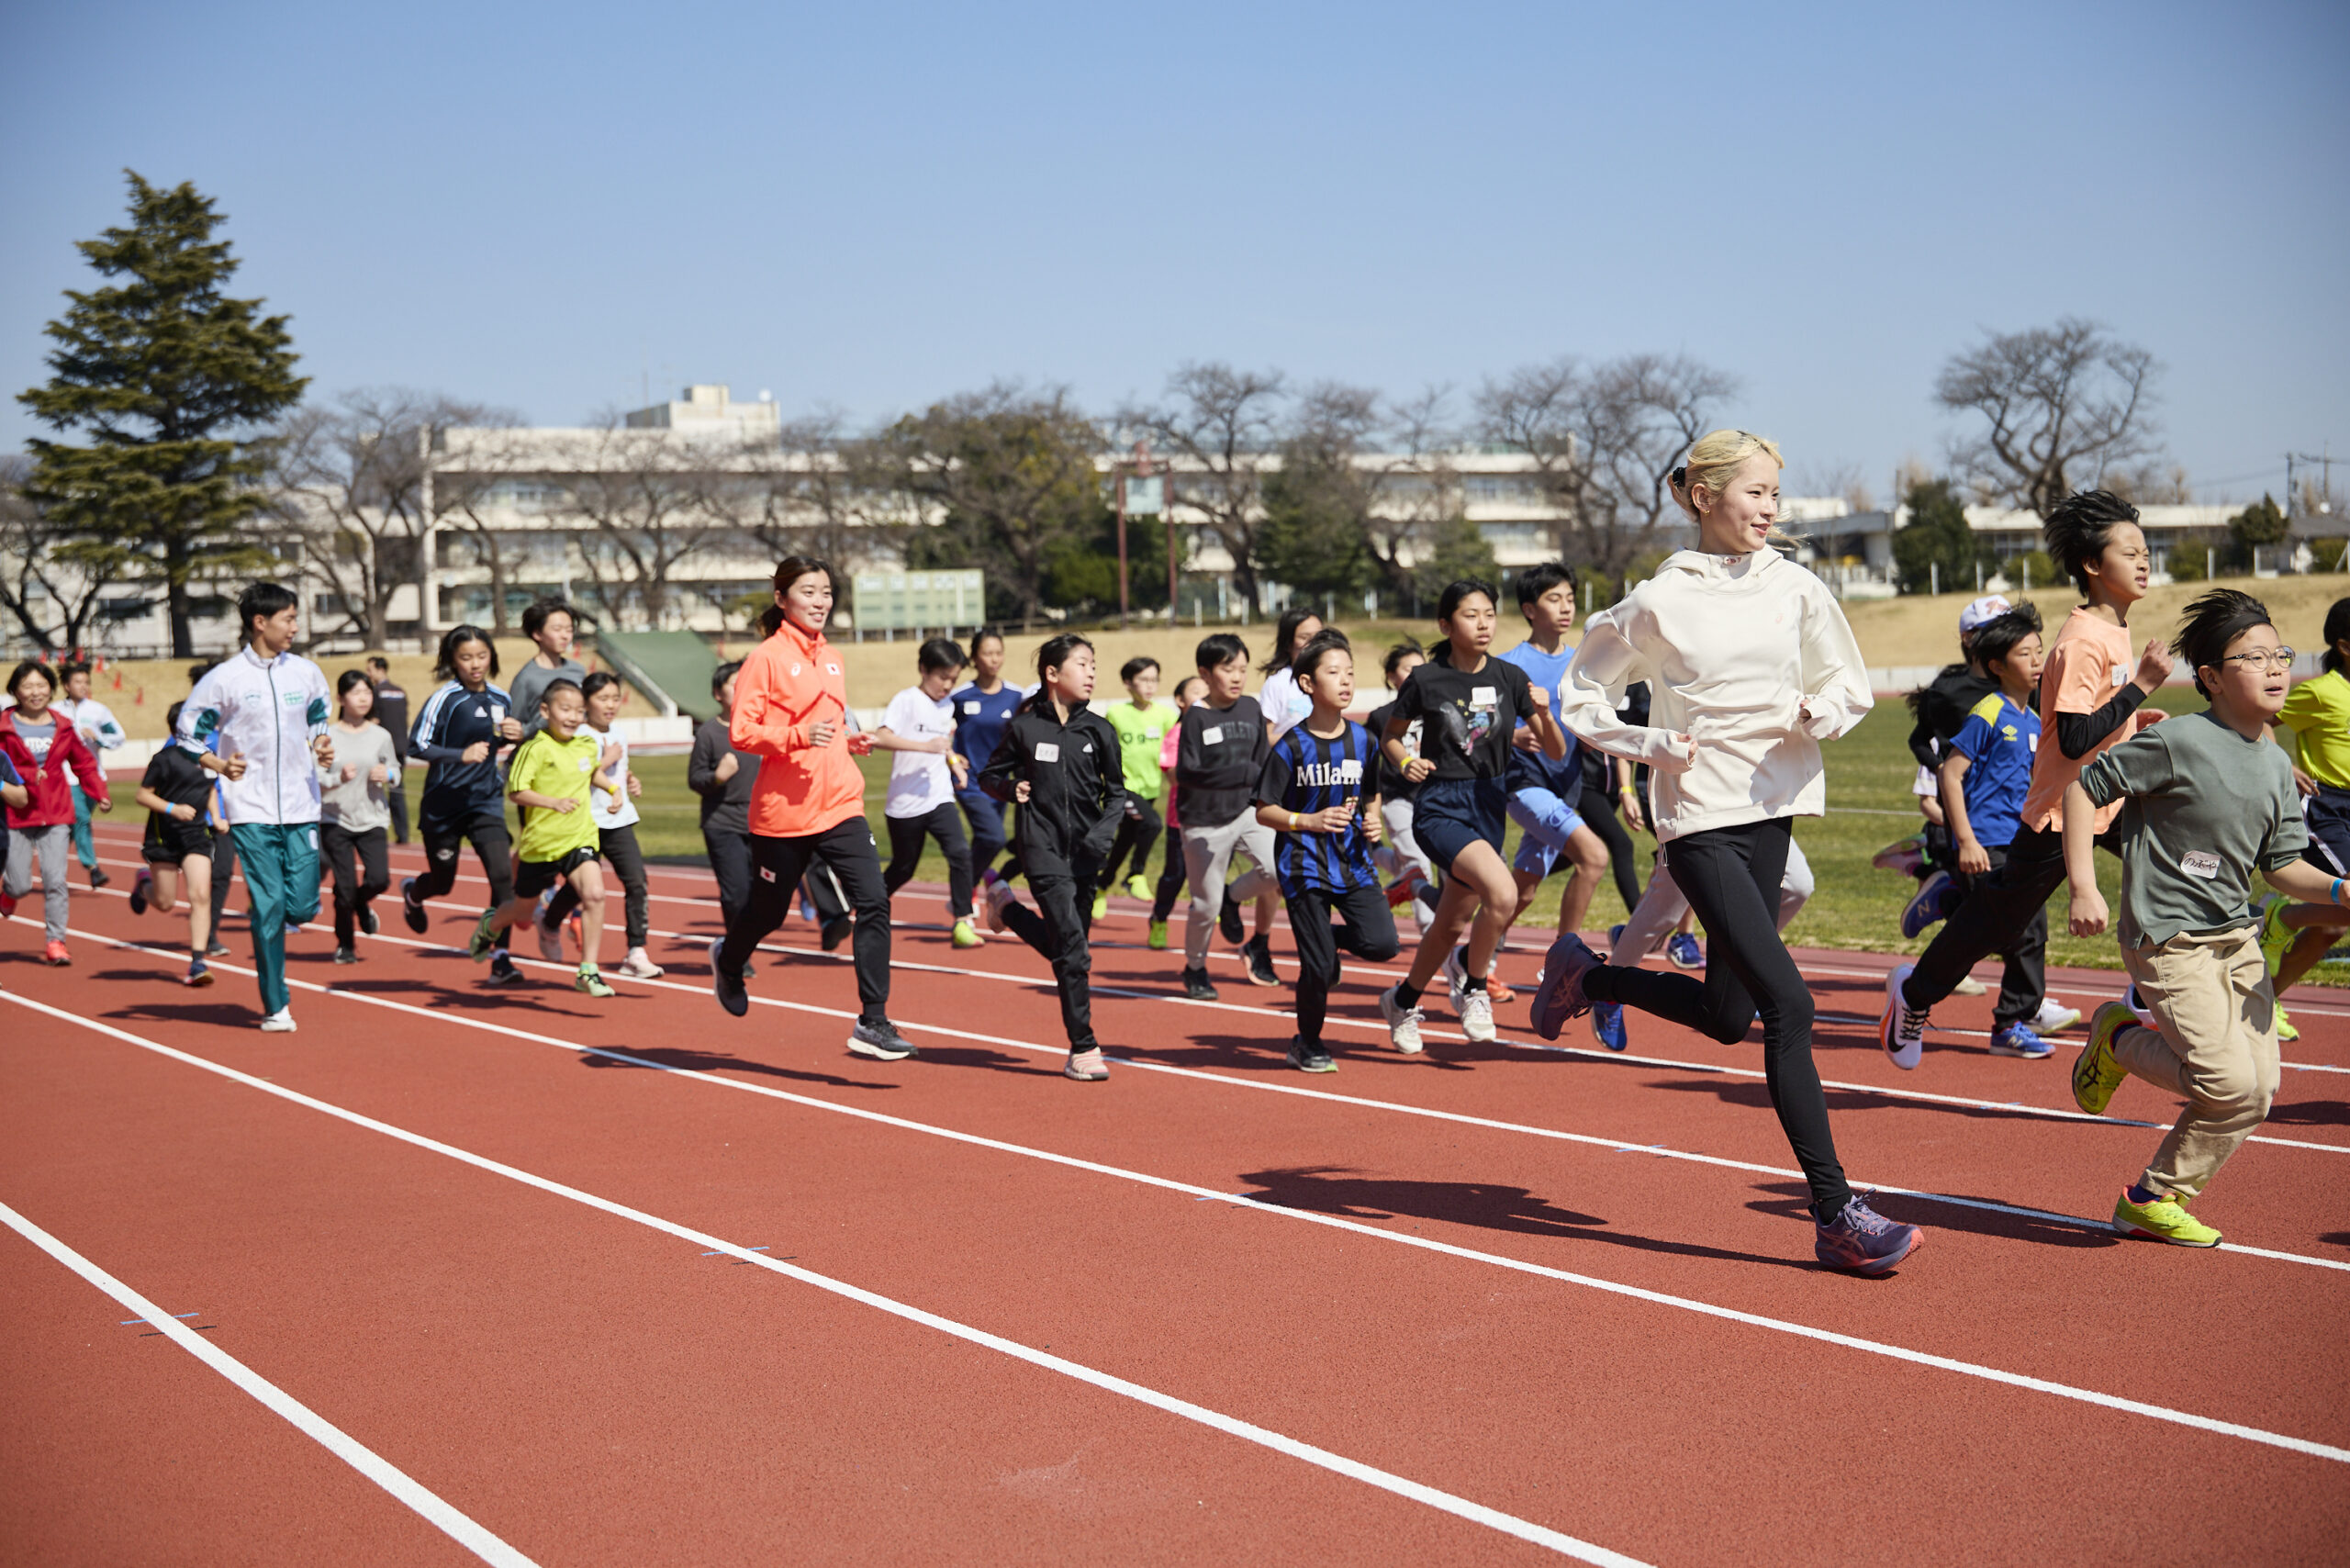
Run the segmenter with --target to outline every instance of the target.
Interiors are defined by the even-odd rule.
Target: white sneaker
[[[1392,1047],[1403,1054],[1419,1054],[1424,1048],[1420,1035],[1420,1026],[1425,1017],[1424,1011],[1417,1006],[1405,1010],[1397,1005],[1393,987],[1381,994],[1379,1004],[1382,1015],[1389,1026]]]
[[[660,978],[665,972],[661,967],[651,962],[642,950],[632,950],[613,972],[631,979],[645,980]],[[747,978],[749,968],[746,964],[745,972]]]
[[[1008,882],[998,879],[988,883],[984,889],[985,920],[990,930],[1000,934],[1008,930],[1003,913],[1014,897],[1013,890]]]
[[[2033,1032],[2043,1036],[2068,1028],[2080,1022],[2082,1015],[2079,1010],[2067,1007],[2054,997],[2044,997],[2043,1002],[2031,1022]]]
[[[1961,978],[1953,988],[1953,994],[1970,997],[1986,994],[1988,989],[1985,982],[1968,975]]]
[[[264,1032],[275,1032],[291,1033],[297,1031],[297,1025],[291,1013],[289,1005],[265,1016],[259,1024],[259,1028]]]
[[[1901,995],[1901,987],[1912,972],[1915,966],[1905,964],[1896,966],[1887,978],[1885,1010],[1880,1021],[1880,1042],[1889,1060],[1901,1070],[1914,1070],[1921,1060],[1924,1032],[1929,1021],[1930,1012],[1911,1009]]]
[[[1487,991],[1482,987],[1472,991],[1468,988],[1466,972],[1457,946],[1446,958],[1442,971],[1447,981],[1450,1002],[1465,1034],[1471,1040],[1481,1043],[1491,1042],[1497,1037],[1493,1019],[1491,999]]]
[[[543,920],[533,920],[533,925],[538,946],[543,958],[551,962],[562,963],[565,958],[561,929],[548,924]]]

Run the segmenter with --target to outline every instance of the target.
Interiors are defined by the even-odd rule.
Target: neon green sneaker
[[[489,955],[496,938],[493,924],[498,912],[495,907],[484,912],[468,943],[468,957],[475,962],[484,961]]]
[[[1138,900],[1148,901],[1152,896],[1152,890],[1143,875],[1138,873],[1129,877],[1125,884],[1125,890],[1129,896]]]
[[[957,949],[976,947],[982,945],[983,941],[968,917],[954,921],[951,935],[952,946]]]
[[[1096,920],[1105,918],[1108,912],[1108,893],[1106,890],[1097,891],[1091,905],[1091,917]]]
[[[2285,1043],[2296,1041],[2300,1037],[2298,1029],[2290,1021],[2286,1009],[2278,1002],[2274,1007],[2274,1023],[2278,1041]]]
[[[1153,950],[1166,950],[1169,946],[1169,922],[1162,920],[1152,920],[1149,924],[1147,946]]]
[[[2273,977],[2277,974],[2286,951],[2293,945],[2298,934],[2285,924],[2284,918],[2289,908],[2288,902],[2281,896],[2272,896],[2263,901],[2261,921],[2258,930],[2258,943],[2268,974]]]
[[[2089,1039],[2074,1064],[2071,1085],[2078,1108],[2092,1115],[2102,1115],[2127,1072],[2111,1055],[2111,1043],[2119,1029],[2135,1021],[2128,1006],[2115,1001],[2100,1006],[2093,1017]]]
[[[604,980],[597,969],[584,966],[576,972],[573,989],[576,991],[597,998],[608,998],[617,995],[616,991]]]
[[[2221,1233],[2199,1222],[2188,1213],[2180,1202],[2166,1195],[2143,1205],[2132,1203],[2126,1188],[2117,1202],[2112,1225],[2119,1233],[2137,1236],[2176,1246],[2210,1248],[2221,1244]]]

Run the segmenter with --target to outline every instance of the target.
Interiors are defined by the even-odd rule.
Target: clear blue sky
[[[1410,393],[1561,353],[1684,351],[1743,377],[1732,420],[1781,437],[1798,478],[1852,462],[1876,484],[1907,454],[1937,460],[1951,431],[1928,400],[1936,366],[1977,332],[2092,315],[2161,356],[2167,441],[2211,500],[2281,487],[2284,450],[2350,449],[2349,8],[2337,4],[1718,6],[1529,5],[847,6],[137,5],[6,6],[0,118],[0,389],[42,378],[40,326],[88,276],[71,244],[120,218],[123,166],[216,196],[244,265],[239,286],[285,312],[318,391],[399,384],[514,407],[536,423],[572,423],[693,379],[875,420],[1000,376],[1063,383],[1094,409],[1156,389],[1181,361],[1214,358]],[[34,432],[13,400],[0,413],[0,450]]]

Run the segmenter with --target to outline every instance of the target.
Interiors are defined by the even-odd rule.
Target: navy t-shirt
[[[955,724],[953,749],[967,759],[973,780],[984,769],[1024,700],[1021,692],[1007,682],[992,694],[982,692],[975,682],[952,692],[950,699]],[[978,793],[975,781],[965,792]]]
[[[1374,742],[1364,726],[1348,720],[1338,735],[1327,739],[1312,735],[1304,722],[1293,726],[1273,743],[1259,773],[1254,801],[1307,814],[1366,798]],[[1377,885],[1362,814],[1359,810],[1342,832],[1285,831],[1276,834],[1274,870],[1282,896],[1292,899],[1306,890],[1337,893]]]

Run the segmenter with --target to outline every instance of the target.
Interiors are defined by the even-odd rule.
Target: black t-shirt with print
[[[1394,716],[1421,721],[1423,734],[1417,754],[1434,763],[1433,778],[1441,779],[1499,778],[1505,773],[1511,736],[1516,725],[1535,711],[1528,676],[1519,666],[1488,656],[1483,666],[1472,675],[1433,659],[1412,671],[1394,703]]]

